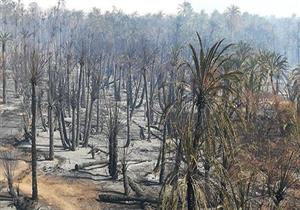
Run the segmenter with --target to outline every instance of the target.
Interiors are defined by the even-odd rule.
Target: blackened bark
[[[89,105],[90,88],[90,71],[88,68],[87,77],[87,90],[88,88],[87,93],[88,91],[87,96],[86,103],[88,103],[84,106],[86,107],[85,114],[85,121],[84,128],[83,143],[83,147],[87,147],[88,145],[88,134],[86,133],[89,133],[88,125],[90,120],[89,115],[90,112],[88,111],[92,108]],[[92,101],[91,102],[92,104]]]
[[[121,78],[117,79],[117,68],[119,67],[115,66],[114,71],[114,83],[113,81],[114,85],[114,97],[116,101],[120,101],[121,100],[120,89],[120,79]]]
[[[78,82],[77,99],[77,108],[76,112],[77,110],[76,125],[76,145],[78,148],[79,144],[80,127],[80,104],[81,84],[83,71],[84,63],[83,58],[81,58],[80,63],[80,70]]]
[[[38,98],[38,108],[40,116],[43,129],[44,132],[48,131],[47,130],[47,128],[45,120],[43,114],[42,107],[43,93],[44,93],[43,90],[41,90],[39,95]]]
[[[53,87],[51,69],[51,60],[49,60],[48,73],[48,79],[49,77],[48,86],[48,118],[49,136],[49,160],[53,160],[54,158],[54,136],[53,119],[53,99],[52,101],[53,93]]]
[[[100,132],[100,95],[99,98],[97,100],[97,116],[96,119],[97,117],[96,122],[96,133],[99,134]]]
[[[192,180],[191,173],[189,170],[187,177],[187,195],[186,193],[187,199],[186,197],[187,201],[187,204],[188,210],[194,210],[196,209],[195,202],[195,196]]]
[[[32,199],[36,201],[38,200],[38,195],[37,176],[37,159],[36,140],[36,85],[32,80],[31,84],[32,88],[32,101],[31,105],[32,117],[32,125],[31,129],[32,141],[31,153],[32,157]]]
[[[82,81],[80,80],[82,84],[82,87],[81,92],[82,90],[81,99],[81,107],[84,108],[86,107],[86,99],[85,86],[86,88],[85,79],[85,72],[83,68],[82,71]]]
[[[5,40],[2,44],[2,73],[3,79],[2,77],[3,81],[3,103],[6,104],[6,62],[5,57],[6,45]]]
[[[67,57],[67,61],[66,72],[67,73],[66,77],[67,93],[66,92],[67,96],[67,107],[68,115],[71,116],[71,103],[70,88],[70,63],[71,57],[68,53]]]
[[[166,123],[164,123],[163,132],[163,139],[162,143],[161,156],[161,163],[160,174],[159,181],[161,185],[164,181],[165,177],[165,163],[166,147]]]
[[[71,148],[71,144],[67,134],[67,130],[66,128],[65,121],[64,110],[62,110],[60,111],[61,117],[61,123],[63,131],[64,139],[66,143],[68,148]]]
[[[147,124],[147,130],[148,132],[147,139],[149,142],[151,137],[150,128],[150,113],[149,106],[148,91],[147,84],[146,69],[144,68],[143,76],[144,78],[145,91],[146,103],[146,108]]]
[[[109,139],[109,173],[113,180],[116,180],[118,177],[117,165],[118,159],[117,147],[118,145],[117,138],[115,134],[111,134],[110,138]]]
[[[48,119],[49,135],[49,160],[53,160],[54,158],[54,137],[53,120],[53,108],[51,103],[51,99],[50,99],[51,97],[49,92],[48,94]]]
[[[85,131],[84,142],[83,146],[86,147],[88,146],[90,133],[91,127],[92,115],[93,109],[93,105],[95,100],[93,99],[90,100],[89,112],[88,116],[87,123]]]
[[[118,161],[118,142],[117,138],[118,130],[118,114],[117,105],[115,105],[115,111],[110,113],[109,137],[109,173],[113,180],[116,180],[118,177],[117,163]]]
[[[61,113],[61,109],[59,108],[57,108],[57,118],[59,129],[59,131],[60,135],[63,148],[66,149],[68,148],[68,144],[67,146],[65,139],[65,136],[63,132],[63,129],[61,115],[62,117]]]
[[[76,149],[76,136],[75,132],[76,134],[75,130],[76,128],[75,121],[75,112],[76,106],[72,106],[72,151],[75,151]]]
[[[130,129],[130,120],[131,122],[130,115],[130,88],[129,80],[128,78],[127,87],[127,97],[126,112],[127,116],[126,114],[126,120],[127,132],[126,130],[127,134],[127,141],[125,147],[128,147],[129,146],[131,142]]]

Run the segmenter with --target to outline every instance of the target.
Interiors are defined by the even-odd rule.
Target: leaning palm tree
[[[0,35],[0,41],[2,45],[2,56],[1,54],[2,60],[2,64],[3,86],[3,102],[5,105],[6,101],[6,46],[7,42],[11,39],[11,35],[10,34],[5,32],[1,32]]]
[[[192,62],[186,62],[187,70],[187,79],[179,83],[179,88],[184,88],[184,94],[179,99],[174,106],[177,110],[177,118],[173,124],[178,137],[182,143],[182,147],[183,159],[185,163],[185,169],[175,174],[170,174],[162,191],[163,198],[162,208],[177,208],[179,204],[185,206],[190,210],[211,206],[216,206],[215,202],[221,193],[225,197],[230,197],[224,190],[217,189],[213,177],[217,177],[215,168],[223,168],[221,160],[225,157],[229,159],[232,154],[235,134],[230,118],[224,104],[224,100],[222,94],[225,90],[229,93],[234,93],[231,83],[238,80],[240,73],[235,71],[224,71],[222,67],[228,61],[229,57],[225,55],[226,50],[232,46],[230,44],[222,48],[223,40],[216,43],[210,48],[205,51],[199,34],[197,33],[200,49],[198,54],[194,46],[190,45],[192,56]],[[231,97],[226,97],[229,107]],[[224,85],[226,80],[228,85]],[[179,176],[180,174],[180,178],[174,179]],[[224,200],[231,200],[229,198]]]

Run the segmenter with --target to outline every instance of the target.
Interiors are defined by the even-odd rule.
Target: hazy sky
[[[240,7],[242,12],[246,11],[252,13],[262,15],[275,15],[281,17],[286,16],[284,17],[291,16],[293,13],[300,17],[300,0],[189,0],[192,4],[194,9],[197,11],[205,10],[209,13],[216,9],[222,12],[230,5],[234,4]],[[165,13],[176,13],[179,4],[183,2],[183,0],[66,0],[66,4],[67,8],[74,9],[79,9],[87,11],[93,7],[97,7],[103,10],[111,10],[113,5],[121,9],[125,12],[130,13],[137,11],[141,14],[151,12],[155,12],[162,11]],[[57,0],[21,0],[26,4],[33,1],[37,2],[42,8],[46,8],[52,6],[56,4]]]

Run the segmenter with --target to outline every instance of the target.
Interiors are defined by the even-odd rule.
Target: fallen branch
[[[161,141],[163,141],[163,138],[151,131],[150,130],[151,135],[152,135]]]
[[[135,182],[129,177],[128,178],[129,185],[134,192],[135,192],[138,197],[142,197],[144,196],[143,191],[143,189]]]
[[[75,169],[77,171],[81,169],[85,169],[84,168],[96,165],[108,164],[108,161],[93,161],[95,162],[91,162],[79,164],[75,164],[74,170]],[[151,162],[151,160],[129,160],[128,163],[130,165],[138,164],[146,162]]]
[[[126,164],[131,165],[135,165],[147,162],[151,162],[151,160],[128,160],[128,163]]]
[[[75,169],[77,171],[86,167],[94,166],[95,165],[108,164],[108,162],[106,161],[94,161],[96,162],[91,162],[79,164],[75,164],[74,170]]]
[[[142,192],[144,191],[140,186],[140,185],[135,182],[129,177],[128,178],[128,182],[130,187],[136,194],[139,198],[144,197],[148,197]],[[141,202],[141,207],[146,210],[148,209],[152,209],[150,204],[149,203],[151,202]]]
[[[95,153],[101,152],[107,155],[108,155],[108,152],[103,150],[98,147],[96,147],[92,145],[89,144],[88,147],[92,148],[91,149],[88,153],[89,154],[93,153],[92,152],[93,149]]]

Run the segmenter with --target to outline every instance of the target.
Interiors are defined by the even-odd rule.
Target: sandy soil
[[[42,206],[47,206],[48,209],[63,210],[87,210],[110,209],[140,209],[140,207],[135,205],[117,205],[97,202],[97,196],[102,192],[112,192],[123,193],[122,176],[120,175],[118,181],[112,182],[108,174],[108,169],[106,165],[101,165],[93,166],[77,171],[74,170],[75,164],[79,164],[91,162],[99,160],[104,161],[108,160],[107,154],[101,152],[97,154],[95,159],[91,159],[90,148],[84,148],[80,147],[75,151],[64,150],[61,144],[58,130],[55,133],[54,143],[55,151],[55,161],[48,161],[44,158],[48,155],[49,136],[48,132],[44,132],[40,129],[38,132],[37,142],[38,154],[38,186],[39,196]],[[141,182],[146,181],[157,182],[158,178],[157,174],[152,173],[159,153],[160,141],[156,139],[151,139],[151,143],[145,140],[140,140],[138,135],[139,131],[138,125],[144,126],[145,122],[143,110],[136,110],[132,124],[131,130],[132,134],[132,143],[130,148],[127,152],[126,158],[129,164],[128,171],[128,175],[137,181]],[[20,100],[11,100],[11,104],[5,105],[0,105],[0,147],[5,144],[4,148],[15,143],[14,135],[21,139],[22,127],[22,123]],[[15,174],[16,179],[15,182],[20,188],[21,192],[30,197],[31,193],[31,181],[30,164],[23,161],[19,161]],[[100,135],[91,135],[90,143],[107,152],[108,145],[105,127],[103,131]],[[28,162],[30,159],[30,149],[31,145],[28,143],[22,143],[15,149],[20,152],[22,158],[27,157]],[[125,144],[126,138],[126,129],[122,129],[119,135],[119,161],[123,156],[123,149],[120,148]],[[159,186],[154,184],[143,188],[147,193],[158,194]],[[5,180],[0,169],[0,182]],[[125,115],[123,110],[120,115]],[[84,114],[84,108],[81,113]],[[9,149],[14,149],[10,146]]]
[[[38,186],[39,198],[44,202],[51,206],[51,209],[64,210],[89,210],[94,209],[96,210],[101,209],[98,202],[95,202],[98,190],[94,184],[88,181],[82,180],[76,180],[64,179],[60,177],[52,176],[38,176]],[[20,183],[20,190],[24,193],[30,195],[31,191],[31,177],[27,175]]]
[[[54,176],[50,175],[40,174],[38,178],[38,187],[40,199],[42,203],[46,203],[50,209],[61,210],[87,210],[94,209],[96,210],[101,209],[98,202],[96,201],[96,197],[99,191],[96,185],[90,181],[78,179],[64,178],[60,176]],[[15,172],[15,185],[19,187],[21,192],[29,197],[31,194],[31,179],[30,166],[27,162],[23,161],[18,161]],[[0,183],[5,183],[6,179],[4,175],[3,169],[1,167],[0,174]],[[3,149],[2,147],[2,151],[12,151],[9,149]]]
[[[39,194],[41,202],[41,206],[50,205],[48,209],[63,210],[96,210],[101,209],[99,204],[96,200],[99,190],[94,182],[90,180],[75,179],[69,178],[69,179],[62,176],[48,175],[41,170],[39,171],[38,182]],[[22,193],[30,197],[31,193],[31,177],[29,160],[28,152],[23,152],[23,148],[16,149],[12,146],[14,143],[14,136],[20,137],[20,133],[22,130],[22,123],[20,105],[20,100],[14,100],[14,102],[6,105],[0,105],[0,152],[9,152],[14,151],[17,155],[17,159],[25,159],[23,160],[18,160],[14,174],[15,180],[15,186],[19,185],[21,193]],[[0,187],[2,186],[0,197],[3,196],[7,196],[6,181],[2,165],[0,167]],[[9,208],[6,206],[10,203],[0,198],[0,209],[9,209],[13,210],[13,208]],[[52,162],[53,167],[61,162],[57,159]],[[44,163],[39,162],[39,166],[43,167]]]

